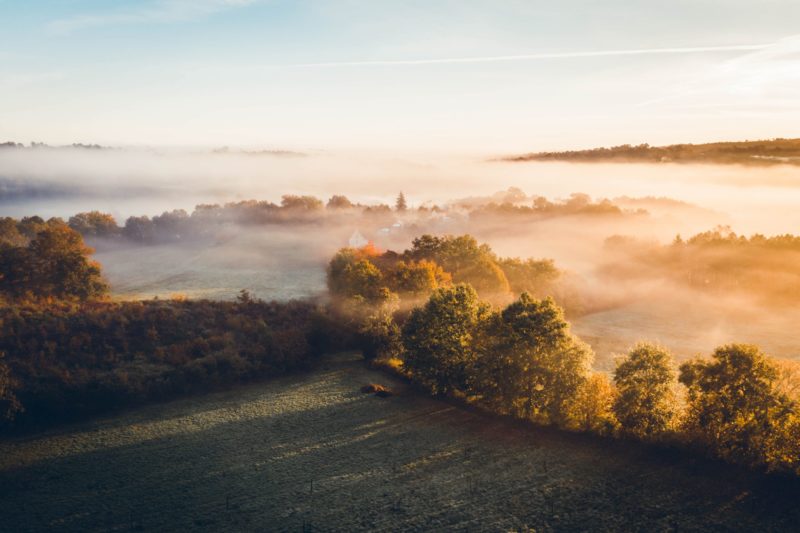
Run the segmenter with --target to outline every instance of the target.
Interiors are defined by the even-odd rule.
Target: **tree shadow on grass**
[[[460,529],[483,530],[534,528],[542,530],[663,530],[674,529],[787,530],[798,523],[797,481],[767,478],[736,468],[635,445],[532,427],[467,410],[408,391],[387,399],[361,394],[357,388],[377,374],[358,367],[346,367],[290,379],[238,396],[233,394],[168,411],[187,424],[187,430],[40,460],[32,464],[0,471],[0,523],[10,531],[105,530],[400,530]],[[286,402],[289,407],[241,416],[249,402]],[[192,425],[192,417],[217,409],[228,415],[205,426]],[[393,387],[402,387],[391,379],[379,378]],[[139,415],[131,426],[143,424]]]

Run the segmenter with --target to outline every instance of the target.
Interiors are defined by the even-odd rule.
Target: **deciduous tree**
[[[614,373],[614,382],[618,392],[613,409],[623,431],[639,438],[650,438],[665,432],[672,427],[678,411],[675,387],[677,383],[672,356],[666,349],[652,344],[639,343],[623,358],[618,360]]]
[[[765,453],[771,436],[781,429],[796,410],[796,405],[776,388],[780,372],[775,364],[755,346],[744,344],[729,344],[716,349],[710,359],[695,359],[680,366],[680,380],[688,389],[689,410],[687,428],[707,444],[719,455],[728,460],[753,464],[767,463]]]
[[[490,312],[489,306],[480,301],[474,289],[467,285],[461,284],[452,287],[436,289],[425,305],[413,311],[404,325],[402,334],[405,351],[404,367],[411,372],[412,376],[435,394],[445,394],[465,390],[468,382],[468,371],[473,367],[476,355],[474,342]]]
[[[587,378],[593,355],[590,348],[572,335],[560,309],[552,299],[535,300],[524,292],[519,299],[494,316],[487,328],[476,365],[477,388],[485,402],[497,409],[519,417],[552,423],[563,423],[567,416],[567,406]]]

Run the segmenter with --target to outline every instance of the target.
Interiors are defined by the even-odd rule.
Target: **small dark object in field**
[[[384,398],[387,397],[392,396],[392,392],[385,387],[379,384],[372,383],[361,387],[361,393],[374,393],[376,396]]]

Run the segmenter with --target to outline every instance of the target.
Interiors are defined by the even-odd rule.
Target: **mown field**
[[[59,431],[0,442],[0,531],[352,531],[356,530],[561,531],[790,531],[800,523],[796,484],[783,480],[770,480],[730,467],[625,443],[606,441],[515,424],[424,397],[406,385],[368,368],[354,357],[342,356],[324,361],[316,371],[222,393],[156,405]],[[397,393],[388,399],[360,393],[361,385],[379,381]]]

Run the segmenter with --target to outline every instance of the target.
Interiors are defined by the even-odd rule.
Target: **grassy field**
[[[611,371],[614,367],[614,355],[627,353],[634,344],[640,341],[654,342],[666,346],[680,362],[697,355],[709,355],[716,347],[733,342],[756,344],[773,357],[800,361],[800,350],[796,336],[792,335],[800,316],[796,309],[769,311],[745,306],[725,308],[712,303],[712,298],[697,298],[683,306],[676,305],[674,301],[645,300],[577,317],[572,322],[574,333],[591,345],[596,355],[594,366],[597,370]]]
[[[222,393],[153,406],[55,432],[0,443],[0,529],[4,531],[164,531],[187,530],[224,531],[351,531],[355,530],[562,531],[602,530],[649,531],[708,530],[773,531],[790,530],[800,522],[795,486],[779,480],[766,480],[731,467],[689,459],[679,454],[659,454],[644,447],[517,425],[424,397],[407,386],[366,367],[352,356],[325,361],[316,371]],[[379,381],[397,393],[388,399],[360,393],[361,385]]]

